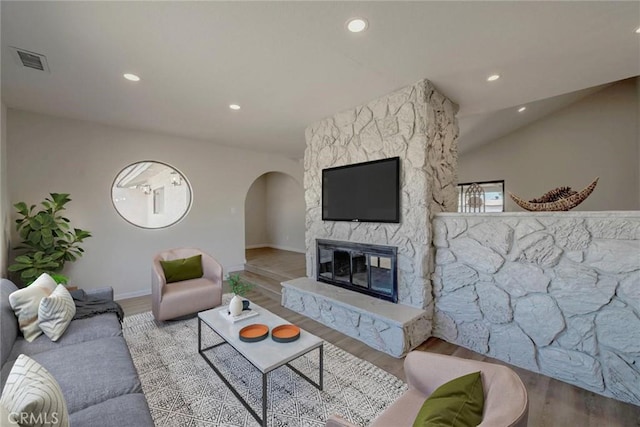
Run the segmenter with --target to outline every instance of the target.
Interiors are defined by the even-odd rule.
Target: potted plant
[[[237,316],[242,313],[244,303],[241,297],[243,297],[247,292],[253,288],[252,284],[243,280],[239,274],[233,274],[229,276],[228,281],[230,287],[234,295],[229,304],[229,311],[232,316]]]
[[[28,206],[23,201],[14,205],[17,211],[16,228],[22,241],[15,249],[21,252],[15,259],[15,263],[7,269],[12,272],[19,272],[20,279],[27,286],[43,273],[48,273],[59,283],[67,284],[68,279],[60,273],[64,267],[66,262],[72,262],[81,257],[84,251],[80,245],[86,238],[91,237],[91,233],[85,230],[69,227],[70,220],[60,213],[65,210],[65,205],[70,201],[69,194],[61,193],[50,193],[50,197],[41,202],[42,208],[36,211],[36,205]]]

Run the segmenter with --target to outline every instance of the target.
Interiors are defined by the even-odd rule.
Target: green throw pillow
[[[413,427],[474,427],[481,423],[483,418],[484,398],[483,386],[480,371],[457,378],[438,387],[427,399],[422,406],[414,422]]]
[[[203,277],[202,260],[202,255],[197,255],[192,257],[167,261],[159,260],[165,275],[166,282],[170,283]]]

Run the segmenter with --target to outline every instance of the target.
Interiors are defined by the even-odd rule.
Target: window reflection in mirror
[[[192,199],[192,191],[189,183],[183,174],[167,164],[155,161],[144,161],[131,164],[123,169],[116,177],[112,186],[111,195],[113,204],[116,210],[125,220],[134,225],[145,228],[160,228],[167,227],[176,223],[185,217],[190,208]]]

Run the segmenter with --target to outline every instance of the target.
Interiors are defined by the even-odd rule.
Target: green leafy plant
[[[36,211],[36,205],[28,206],[23,201],[14,205],[17,211],[16,228],[22,241],[15,249],[22,253],[15,258],[15,262],[7,269],[12,272],[20,272],[20,278],[25,285],[29,285],[43,273],[49,273],[57,283],[66,284],[68,279],[60,274],[66,263],[76,261],[85,252],[80,245],[86,238],[91,237],[91,233],[85,230],[69,227],[70,220],[60,213],[65,210],[65,205],[70,201],[69,194],[61,193],[51,193],[42,203],[42,209]]]
[[[244,296],[247,292],[253,288],[252,284],[243,280],[239,274],[234,274],[229,276],[228,281],[230,287],[232,292],[236,295],[240,296]]]

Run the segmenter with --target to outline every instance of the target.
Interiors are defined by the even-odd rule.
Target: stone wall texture
[[[640,212],[564,212],[560,213],[440,214],[433,221],[436,262],[433,277],[435,304],[433,335],[475,351],[576,385],[603,395],[640,406]]]
[[[429,338],[431,329],[431,313],[409,307],[404,307],[420,312],[420,314],[402,323],[392,321],[377,313],[374,306],[371,310],[357,309],[350,305],[318,294],[309,292],[297,287],[291,282],[282,282],[282,305],[289,309],[305,315],[329,327],[361,341],[373,348],[398,358],[405,356],[407,352],[417,347]]]
[[[345,111],[311,125],[306,129],[305,172],[304,179],[306,210],[306,246],[307,274],[310,279],[316,277],[316,238],[395,246],[398,247],[398,291],[400,303],[427,310],[431,314],[433,307],[430,273],[432,264],[431,249],[431,218],[435,212],[456,211],[457,157],[457,106],[435,90],[429,81],[423,80],[364,105]],[[322,221],[321,204],[321,170],[326,168],[392,157],[401,157],[401,220],[400,224],[338,222]]]

